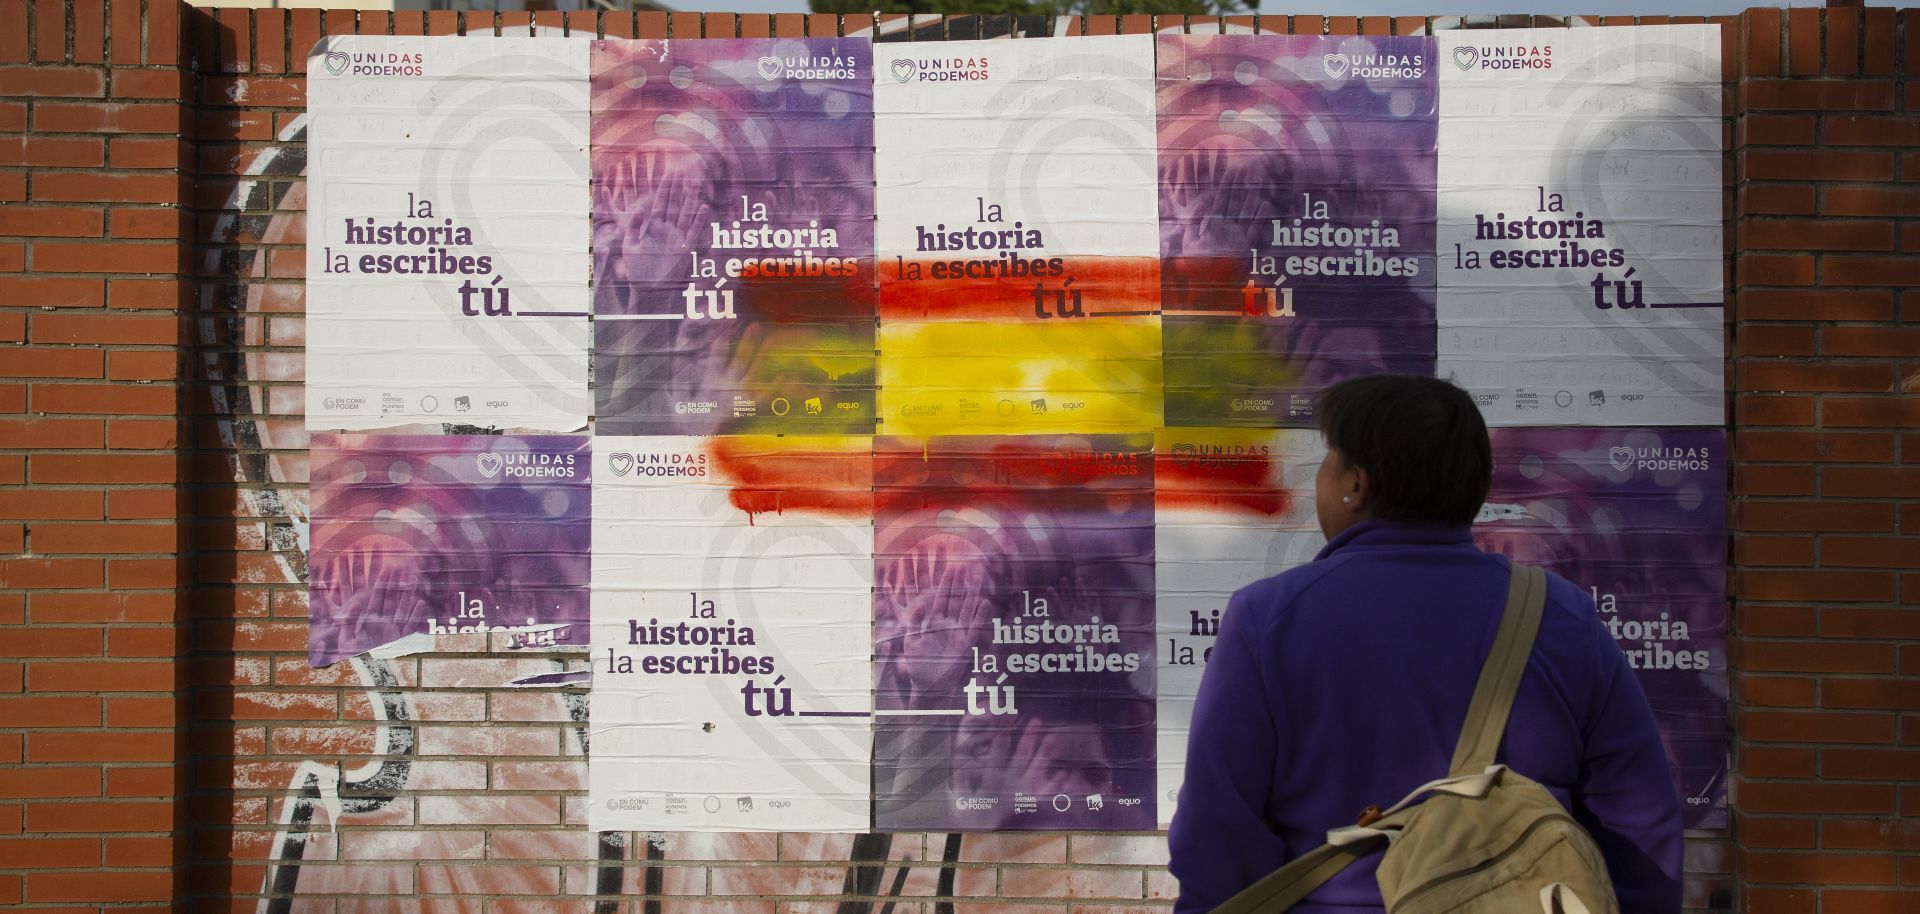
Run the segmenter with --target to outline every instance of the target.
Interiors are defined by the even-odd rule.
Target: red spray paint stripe
[[[1222,456],[1205,456],[1179,459],[1162,454],[1156,464],[1156,503],[1159,507],[1227,511],[1272,516],[1284,514],[1292,509],[1297,494],[1273,484],[1274,462],[1268,454],[1245,454]]]
[[[873,475],[875,455],[868,449],[805,448],[798,445],[769,446],[766,440],[749,436],[712,438],[708,445],[717,476],[731,483],[730,503],[749,515],[799,513],[846,519],[871,518],[874,505]]]

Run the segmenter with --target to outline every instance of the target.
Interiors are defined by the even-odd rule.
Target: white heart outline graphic
[[[478,455],[476,459],[476,467],[482,476],[489,479],[495,478],[499,473],[503,464],[502,458],[496,453],[489,452]]]
[[[626,452],[616,452],[609,455],[609,468],[617,476],[625,476],[632,470],[635,460],[634,455]]]
[[[1608,452],[1608,463],[1617,470],[1623,471],[1632,465],[1634,458],[1634,452],[1632,448],[1625,446],[1614,446]]]
[[[777,56],[763,56],[758,59],[758,72],[764,79],[771,80],[778,78],[783,70],[783,62]]]
[[[1454,49],[1453,55],[1454,61],[1458,68],[1464,71],[1471,70],[1478,61],[1480,55],[1478,49],[1472,46],[1459,46]]]
[[[328,51],[324,56],[324,63],[328,71],[334,75],[339,75],[345,71],[350,61],[348,53],[337,51]]]
[[[917,70],[917,65],[912,59],[894,59],[891,64],[892,74],[898,82],[905,83],[912,79]]]
[[[1322,61],[1323,68],[1330,77],[1336,79],[1343,79],[1348,71],[1349,59],[1343,55],[1333,54],[1325,54]]]

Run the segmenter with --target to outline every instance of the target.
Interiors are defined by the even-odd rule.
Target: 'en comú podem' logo
[[[941,58],[897,58],[891,61],[891,73],[897,82],[906,83],[915,81],[928,82],[981,81],[990,79],[989,60],[985,56],[977,58],[965,57]]]
[[[1456,47],[1453,52],[1453,61],[1461,71],[1485,70],[1552,69],[1553,46],[1544,45],[1492,45],[1484,46],[1464,45]]]

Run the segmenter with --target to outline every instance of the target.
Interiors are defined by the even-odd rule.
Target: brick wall
[[[192,227],[186,208],[191,75],[182,67],[181,10],[159,1],[143,24],[138,5],[36,3],[0,0],[0,633],[0,886],[0,903],[55,907],[127,903],[167,905],[188,891],[174,866],[187,855],[184,809],[188,566],[185,555],[182,368]]]
[[[1221,19],[1140,16],[1034,19],[863,16],[190,10],[171,0],[0,0],[0,629],[14,647],[0,662],[0,909],[190,905],[207,911],[616,910],[631,898],[634,914],[869,912],[897,893],[899,914],[1128,914],[1164,910],[1174,891],[1158,835],[594,835],[582,827],[584,702],[501,684],[555,664],[516,657],[437,655],[309,669],[304,659],[305,434],[301,427],[305,50],[323,34],[524,34],[529,28],[610,36],[752,36],[882,32],[885,40],[1222,28]],[[1729,84],[1730,385],[1735,399],[1735,829],[1690,840],[1688,906],[1755,913],[1920,911],[1920,499],[1920,291],[1920,165],[1920,119],[1907,80],[1920,70],[1920,19],[1886,10],[1757,10],[1722,22]],[[1275,32],[1406,33],[1455,23],[1413,18],[1230,17],[1224,25]],[[1499,25],[1562,24],[1521,15]]]
[[[1920,911],[1920,509],[1920,290],[1920,200],[1920,21],[1911,10],[1757,10],[1746,15],[1735,137],[1738,189],[1733,206],[1738,306],[1730,378],[1736,386],[1735,697],[1737,865],[1746,909],[1756,913]]]

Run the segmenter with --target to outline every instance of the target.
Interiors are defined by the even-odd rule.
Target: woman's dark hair
[[[1317,422],[1329,446],[1368,474],[1370,516],[1390,520],[1465,525],[1472,524],[1486,498],[1492,475],[1491,447],[1483,417],[1467,393],[1447,380],[1411,375],[1375,375],[1350,379],[1323,390],[1316,403]]]

